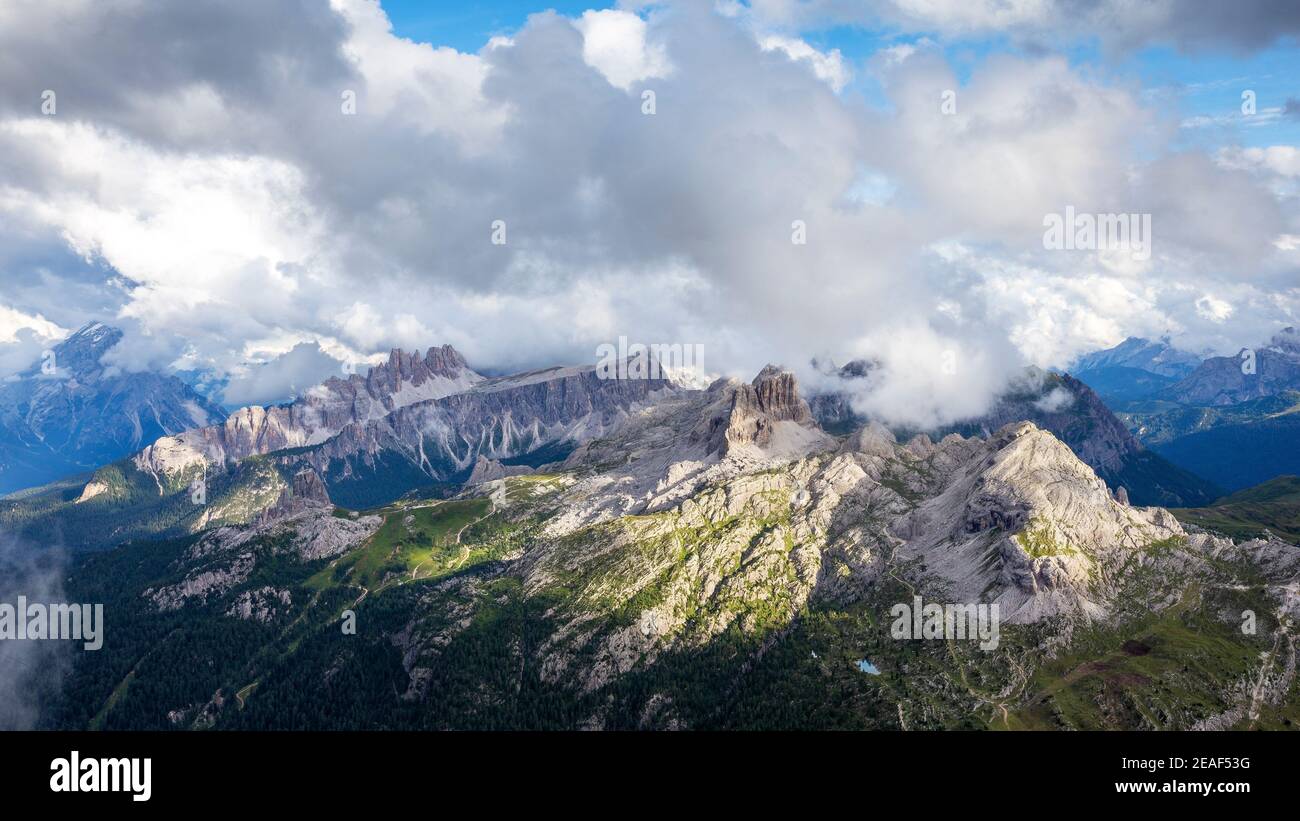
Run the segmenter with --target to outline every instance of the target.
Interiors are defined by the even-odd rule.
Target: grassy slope
[[[1178,509],[1172,511],[1181,521],[1236,538],[1251,538],[1261,536],[1266,530],[1286,540],[1300,544],[1300,476],[1281,476],[1262,484],[1227,496],[1206,507]]]
[[[438,578],[460,567],[476,563],[475,556],[483,548],[461,543],[458,538],[463,530],[489,513],[492,504],[486,499],[392,505],[379,511],[385,520],[377,533],[363,545],[340,561],[312,576],[306,583],[307,588],[316,591],[327,589],[345,580],[347,584],[374,590],[386,583],[392,583],[408,576],[412,579]]]

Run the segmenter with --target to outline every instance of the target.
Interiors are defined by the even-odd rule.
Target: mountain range
[[[1073,374],[1096,390],[1140,442],[1171,462],[1230,492],[1265,482],[1277,476],[1300,472],[1300,369],[1300,335],[1288,327],[1257,348],[1244,350],[1237,356],[1209,357],[1174,379],[1167,362],[1178,361],[1180,369],[1187,366],[1186,354],[1176,354],[1164,343],[1129,340],[1114,349],[1082,359]],[[1135,358],[1121,356],[1122,350],[1149,352]]]
[[[1285,727],[1300,719],[1292,625],[1299,609],[1300,549],[1270,536],[1239,541],[1184,526],[1164,508],[1133,506],[1051,431],[1018,419],[985,434],[899,437],[875,421],[842,436],[823,431],[791,372],[768,366],[750,382],[720,379],[702,391],[646,380],[598,380],[585,368],[467,381],[462,392],[400,404],[381,417],[359,412],[330,439],[271,452],[253,436],[185,435],[99,472],[82,488],[25,498],[2,512],[11,523],[95,509],[116,547],[79,556],[67,577],[68,596],[105,603],[116,619],[102,652],[79,655],[62,691],[47,697],[44,726],[104,728],[359,728],[514,729],[933,728],[1188,729]],[[995,643],[899,639],[885,614],[918,599],[999,607],[1002,627]],[[368,464],[386,474],[406,464],[387,501],[359,509],[339,502]],[[155,500],[171,495],[192,511],[163,528],[138,523],[167,512]],[[199,463],[215,477],[205,500],[195,505],[184,481]],[[434,487],[475,473],[475,484]]]
[[[67,728],[625,728],[1251,728],[1291,726],[1300,716],[1292,623],[1299,610],[1300,550],[1291,543],[1292,485],[1212,503],[1218,492],[1143,447],[1087,385],[1071,375],[1030,371],[981,417],[941,431],[906,432],[854,417],[852,393],[869,386],[873,367],[855,362],[806,399],[793,372],[770,365],[749,382],[721,378],[702,390],[665,379],[606,379],[593,365],[486,378],[445,345],[420,354],[396,351],[367,374],[331,379],[284,406],[246,408],[209,424],[169,433],[93,471],[0,500],[0,527],[21,541],[75,547],[64,590],[77,600],[102,601],[115,616],[105,652],[78,655],[61,690],[43,693],[43,726]],[[883,614],[917,599],[999,609],[997,645],[898,639]],[[1184,501],[1175,512],[1148,503],[1146,493]]]
[[[602,379],[595,366],[548,369],[488,379],[470,369],[457,351],[445,346],[420,355],[398,351],[364,377],[333,378],[284,406],[243,408],[217,424],[162,437],[136,453],[102,467],[86,480],[27,491],[21,499],[0,500],[0,520],[30,539],[96,548],[128,540],[191,533],[219,524],[246,524],[292,499],[297,475],[306,472],[337,503],[355,508],[376,507],[413,492],[433,493],[460,485],[473,476],[561,460],[580,443],[616,427],[631,413],[675,389],[664,379]]]

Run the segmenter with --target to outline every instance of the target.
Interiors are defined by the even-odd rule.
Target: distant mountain
[[[1117,346],[1080,357],[1070,370],[1076,375],[1112,368],[1121,368],[1137,370],[1175,379],[1183,377],[1195,370],[1201,364],[1202,358],[1194,354],[1174,348],[1167,340],[1154,341],[1130,336]]]
[[[174,473],[193,466],[205,465],[216,467],[285,449],[319,446],[351,425],[364,425],[409,405],[462,392],[485,379],[469,367],[462,356],[452,347],[430,348],[424,356],[393,349],[387,361],[369,370],[367,375],[352,374],[345,379],[335,377],[305,392],[301,397],[286,405],[245,407],[231,414],[223,423],[187,431],[154,444],[136,460],[142,468],[157,473]]]
[[[1145,339],[1130,337],[1116,347],[1082,356],[1069,371],[1088,385],[1113,409],[1121,408],[1124,403],[1150,397],[1159,393],[1196,369],[1201,363],[1201,357],[1172,347],[1167,340],[1153,342]]]
[[[1114,410],[1120,410],[1134,402],[1149,399],[1159,394],[1178,381],[1174,378],[1152,373],[1141,369],[1119,366],[1109,366],[1073,374],[1087,384]]]
[[[316,471],[341,503],[361,507],[384,503],[418,487],[467,478],[480,456],[514,465],[520,460],[561,459],[579,442],[599,434],[627,413],[633,404],[669,384],[661,379],[601,380],[594,367],[549,369],[489,379],[471,370],[453,347],[432,348],[424,358],[394,350],[387,363],[371,370],[366,378],[332,379],[289,406],[246,409],[234,414],[223,426],[193,431],[157,442],[136,457],[133,466],[165,483],[199,468],[216,473],[253,455],[277,454],[278,462]]]
[[[1300,335],[1289,327],[1274,336],[1266,346],[1252,350],[1244,350],[1237,356],[1210,358],[1181,380],[1160,393],[1160,398],[1187,405],[1216,406],[1230,405],[1274,395],[1289,390],[1300,390]]]
[[[22,373],[0,383],[0,495],[39,485],[106,464],[145,447],[159,438],[225,419],[224,410],[175,377],[152,372],[127,372],[102,364],[102,356],[121,340],[123,332],[96,322],[84,327],[53,348],[49,356]]]

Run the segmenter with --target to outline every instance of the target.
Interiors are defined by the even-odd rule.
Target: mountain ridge
[[[951,432],[987,435],[1013,421],[1028,420],[1054,433],[1102,476],[1112,488],[1124,487],[1137,504],[1186,505],[1206,504],[1221,495],[1220,490],[1191,472],[1168,463],[1163,457],[1146,449],[1088,385],[1071,375],[1028,369],[1004,391],[984,414],[925,432],[940,437]],[[837,389],[835,381],[819,385],[820,391],[810,402],[815,414],[837,429],[859,426],[870,420],[854,412],[851,401],[853,393],[870,389],[871,363],[852,363],[834,374],[842,387]]]

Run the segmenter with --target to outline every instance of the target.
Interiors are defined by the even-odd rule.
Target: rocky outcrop
[[[292,607],[292,597],[290,591],[267,586],[252,590],[248,590],[239,594],[226,611],[226,615],[236,618],[266,624]]]
[[[284,490],[276,503],[261,514],[258,521],[263,525],[299,514],[315,506],[332,509],[332,503],[324,483],[316,471],[308,469],[299,471],[292,477],[292,481]]]
[[[752,446],[762,449],[788,444],[792,440],[802,440],[808,438],[796,428],[821,434],[808,405],[799,395],[797,380],[794,374],[769,364],[748,384],[720,380],[709,387],[708,393],[715,398],[703,420],[691,434],[693,440],[703,442],[706,454],[717,453],[724,456],[739,447]]]
[[[179,609],[189,603],[204,603],[211,597],[221,595],[247,579],[256,562],[255,557],[250,553],[243,553],[217,567],[205,567],[191,571],[182,581],[165,587],[145,589],[144,594],[162,612]]]
[[[383,523],[379,516],[360,516],[345,519],[333,514],[331,507],[310,500],[301,510],[289,517],[245,527],[219,527],[201,536],[186,552],[183,563],[187,570],[184,579],[169,585],[148,588],[142,593],[161,611],[174,610],[192,604],[202,604],[225,595],[247,581],[261,559],[266,557],[265,546],[273,545],[273,554],[291,556],[296,561],[307,562],[337,557],[355,548],[375,533]],[[277,599],[282,607],[290,604],[280,592],[263,591],[252,591],[230,605],[231,614],[243,618],[257,618],[257,614],[278,607],[270,598]],[[312,493],[311,480],[304,477],[297,485],[306,496]]]
[[[465,484],[469,487],[512,476],[532,474],[534,472],[533,468],[523,465],[506,466],[499,462],[480,455],[475,462],[474,468]]]
[[[892,457],[896,450],[897,441],[893,433],[879,422],[872,421],[847,437],[842,447],[843,451],[862,453],[866,455],[887,458]]]

